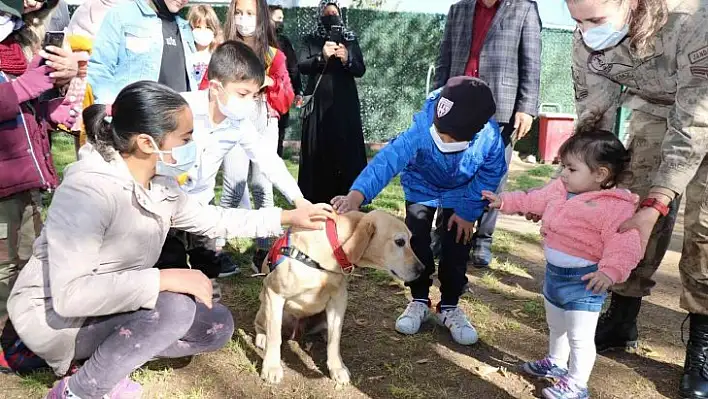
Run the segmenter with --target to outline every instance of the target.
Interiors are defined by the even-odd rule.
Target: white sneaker
[[[435,312],[439,323],[448,328],[454,341],[461,345],[472,345],[478,341],[478,335],[475,329],[471,324],[464,312],[460,308],[456,308],[444,310],[440,312]]]
[[[430,317],[430,310],[428,305],[420,302],[411,301],[405,310],[398,318],[395,325],[395,330],[403,334],[410,335],[416,334],[419,330],[422,323]]]

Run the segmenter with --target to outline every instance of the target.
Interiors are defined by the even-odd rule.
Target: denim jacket
[[[94,40],[92,53],[89,63],[88,79],[93,91],[96,103],[111,104],[121,89],[132,83],[143,80],[158,81],[160,72],[163,48],[162,22],[146,0],[133,0],[116,6],[108,11]],[[178,16],[177,20],[184,49],[186,62],[185,68],[191,68],[191,58],[196,51],[192,31],[188,22]],[[189,73],[189,90],[198,90],[198,83]]]

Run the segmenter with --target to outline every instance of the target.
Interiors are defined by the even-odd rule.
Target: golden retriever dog
[[[266,274],[260,296],[261,305],[255,320],[256,346],[265,350],[261,378],[270,383],[277,384],[283,379],[284,373],[281,363],[281,346],[284,326],[295,331],[300,321],[311,321],[320,316],[326,323],[327,363],[331,378],[338,384],[348,384],[351,376],[340,355],[340,340],[348,296],[347,292],[348,274],[338,261],[332,244],[325,230],[317,231],[294,231],[290,233],[288,246],[290,252],[296,247],[295,253],[289,252],[271,273],[267,258],[262,270]],[[410,245],[411,234],[405,224],[394,216],[381,211],[374,211],[369,213],[351,212],[337,216],[336,229],[339,244],[350,263],[360,266],[386,270],[395,277],[407,282],[417,279],[424,270],[424,266],[415,255]]]

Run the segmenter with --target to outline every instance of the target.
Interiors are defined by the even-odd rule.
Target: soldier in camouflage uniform
[[[683,398],[708,398],[708,366],[705,353],[708,348],[708,162],[705,157],[708,146],[708,3],[703,0],[567,0],[569,11],[578,24],[573,46],[573,75],[579,120],[599,117],[602,128],[613,129],[617,108],[621,105],[631,109],[628,144],[633,152],[632,167],[634,181],[629,188],[643,199],[642,206],[625,227],[639,229],[647,248],[645,257],[626,283],[613,287],[610,309],[601,317],[596,334],[597,351],[619,347],[636,346],[637,336],[636,320],[642,297],[648,295],[655,283],[652,278],[667,250],[678,212],[680,197],[685,193],[686,208],[683,252],[679,266],[682,284],[681,306],[690,313],[690,335],[683,378],[680,389]]]

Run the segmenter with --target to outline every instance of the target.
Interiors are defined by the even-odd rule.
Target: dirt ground
[[[521,362],[544,357],[547,345],[547,334],[540,291],[544,269],[538,227],[518,217],[505,217],[500,220],[494,248],[497,257],[490,270],[469,269],[469,290],[460,303],[480,332],[480,341],[472,347],[457,346],[443,328],[428,323],[418,335],[410,337],[397,334],[393,328],[395,320],[408,302],[403,285],[381,272],[361,270],[351,279],[349,307],[345,322],[341,354],[353,377],[352,386],[337,387],[326,374],[324,342],[320,338],[284,343],[283,354],[287,375],[280,386],[266,386],[259,378],[262,352],[253,346],[253,320],[257,309],[260,280],[243,275],[224,280],[224,301],[233,311],[238,330],[230,344],[219,352],[168,363],[152,364],[134,374],[135,379],[144,384],[147,398],[347,398],[396,398],[401,399],[446,398],[537,398],[547,382],[523,377],[516,371]],[[677,306],[681,288],[677,265],[680,256],[682,228],[678,226],[671,249],[659,271],[653,295],[645,300],[640,317],[641,348],[637,353],[621,353],[599,356],[590,383],[591,396],[595,398],[675,398],[685,348],[681,341],[681,324],[687,314]],[[41,398],[52,379],[47,374],[26,377],[0,375],[0,398]],[[516,172],[529,166],[516,164]],[[433,289],[434,301],[440,293]]]

